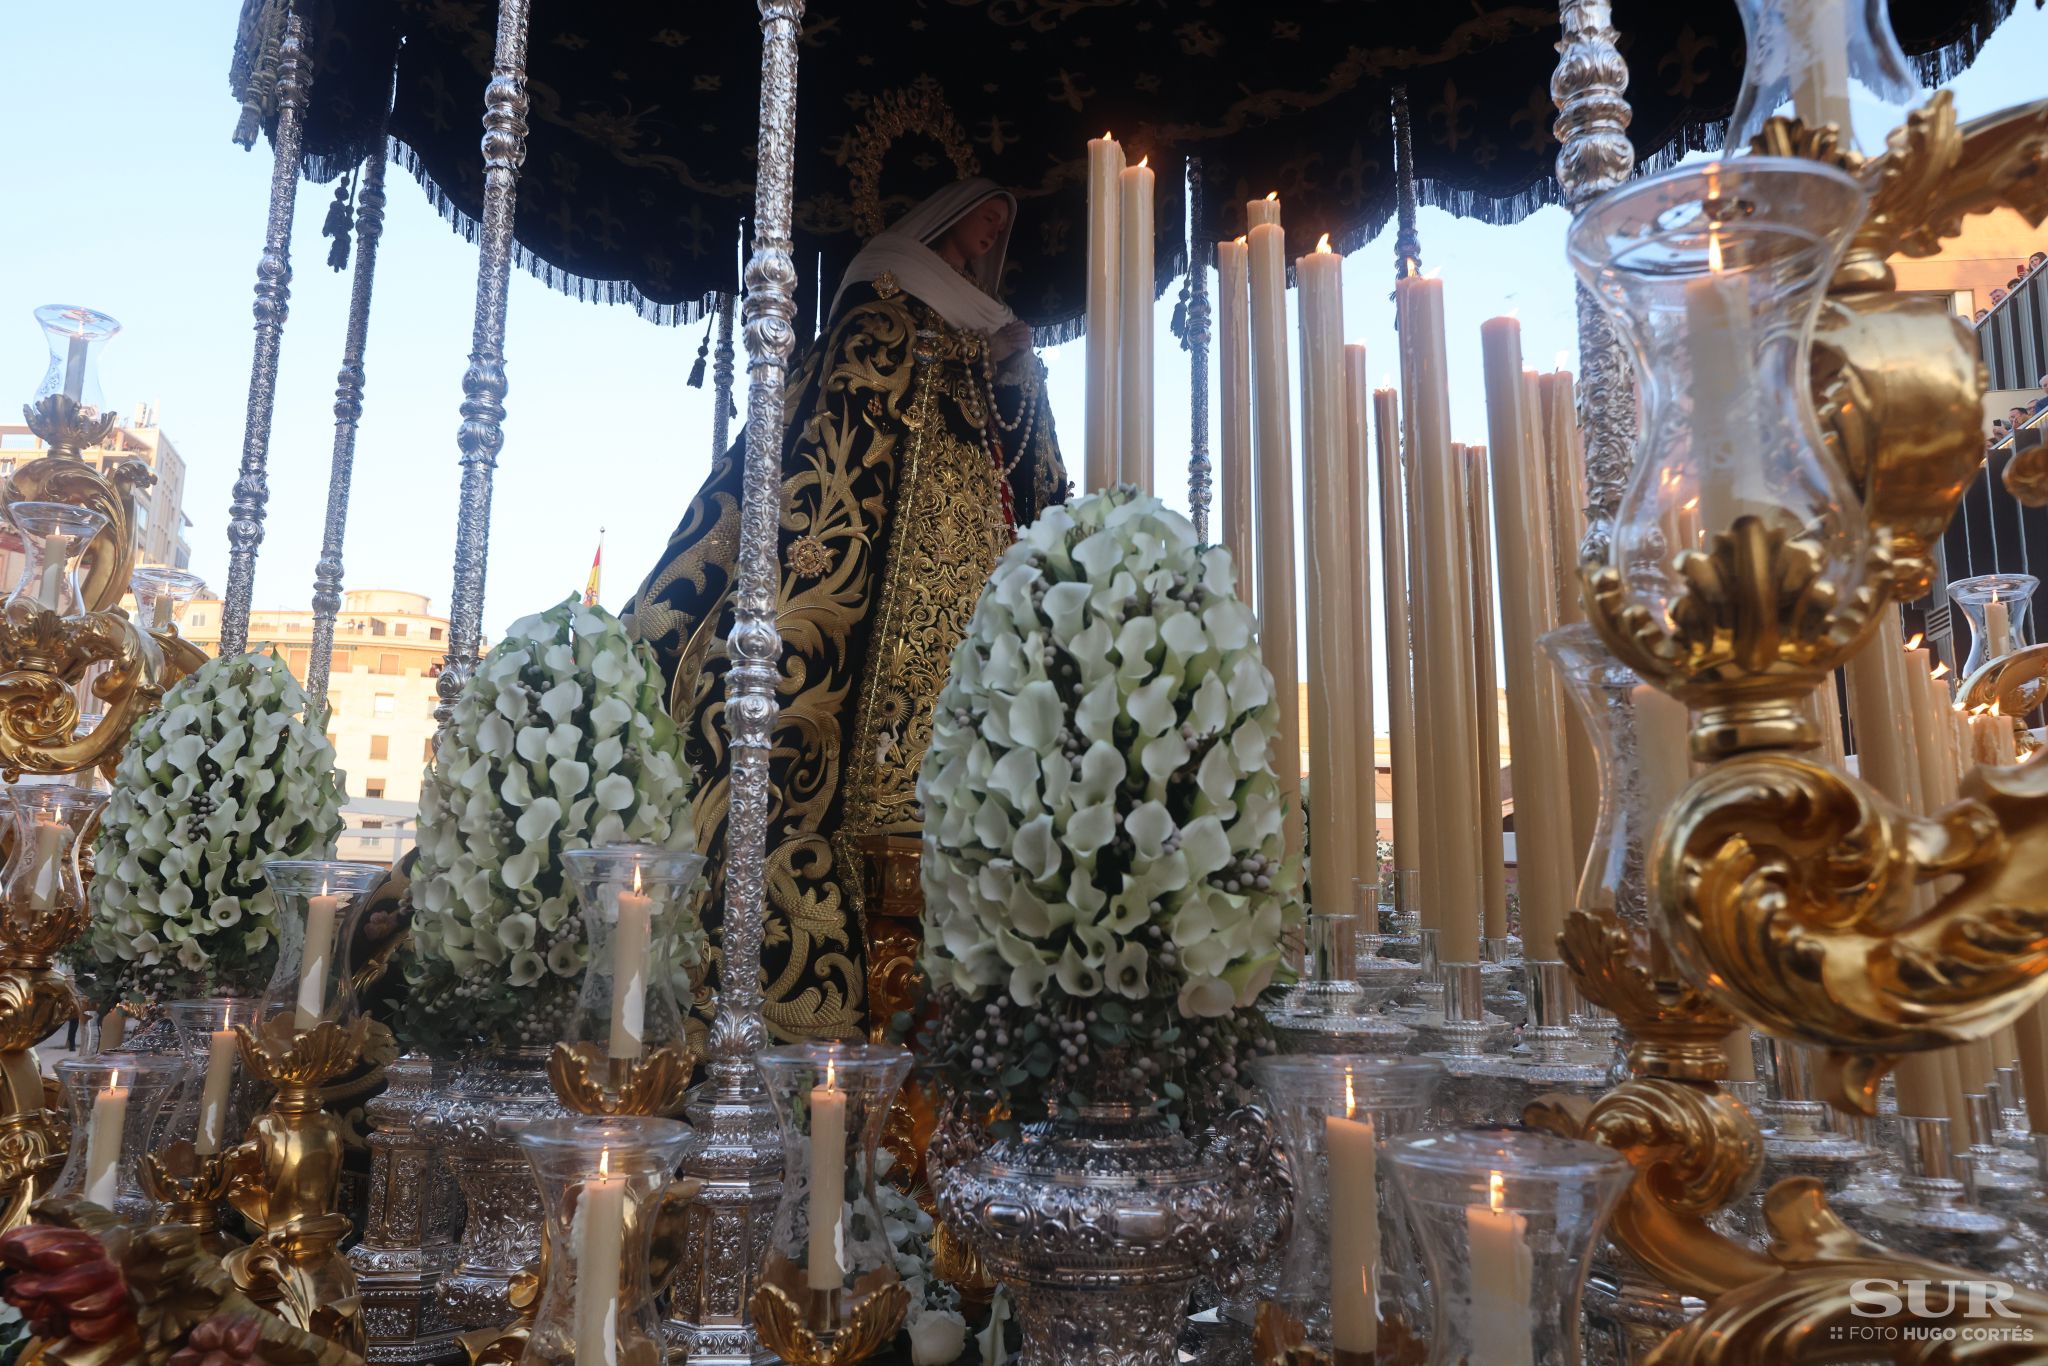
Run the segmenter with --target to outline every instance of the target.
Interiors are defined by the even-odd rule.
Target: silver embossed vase
[[[1173,1366],[1191,1289],[1210,1249],[1240,1234],[1248,1214],[1221,1166],[1158,1115],[1148,1089],[1136,1083],[1128,1093],[1110,1095],[988,1145],[978,1156],[938,1177],[940,1214],[948,1225],[963,1232],[1011,1296],[1024,1338],[1018,1366]]]
[[[485,1328],[509,1322],[515,1315],[505,1296],[514,1279],[539,1257],[542,1208],[533,1173],[516,1136],[533,1121],[565,1116],[545,1073],[545,1050],[515,1049],[483,1054],[462,1065],[452,1086],[427,1098],[416,1116],[417,1129],[439,1152],[462,1191],[466,1214],[454,1265],[440,1280],[436,1291],[447,1317],[463,1328]]]

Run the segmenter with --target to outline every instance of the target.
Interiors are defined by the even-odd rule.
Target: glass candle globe
[[[63,395],[86,416],[96,415],[105,405],[98,378],[98,362],[107,342],[122,329],[118,321],[103,313],[81,306],[47,305],[34,309],[34,316],[44,331],[51,356],[44,376],[31,401],[31,408],[52,395]]]
[[[912,1063],[908,1051],[898,1046],[815,1042],[764,1049],[756,1058],[781,1126],[785,1158],[783,1193],[776,1214],[762,1279],[783,1287],[806,1312],[814,1333],[840,1332],[860,1298],[898,1279],[893,1252],[876,1193],[876,1150],[895,1096]]]
[[[1670,690],[1691,703],[1700,684],[1798,697],[1833,663],[1786,653],[1845,650],[1810,619],[1863,586],[1870,532],[1845,471],[1825,453],[1810,394],[1808,352],[1817,309],[1867,200],[1860,182],[1831,166],[1793,158],[1751,157],[1684,167],[1625,185],[1590,204],[1567,235],[1571,262],[1629,346],[1644,409],[1635,469],[1618,510],[1611,554],[1627,607],[1644,612],[1643,628],[1691,643]],[[1760,613],[1747,605],[1757,593],[1766,604]]]
[[[350,948],[370,894],[389,872],[382,865],[326,860],[269,860],[264,864],[267,881],[277,897],[277,961],[262,1000],[261,1017],[265,1024],[280,1015],[290,1015],[297,1031],[310,1031],[325,1019],[347,1027],[357,1015]]]
[[[132,572],[129,585],[137,604],[136,623],[147,630],[162,631],[173,625],[177,605],[198,595],[206,586],[203,578],[187,571],[160,566],[140,566]]]
[[[683,1124],[660,1118],[578,1118],[535,1121],[521,1128],[516,1138],[534,1169],[546,1211],[543,1293],[521,1361],[523,1366],[660,1366],[666,1354],[649,1271],[650,1244],[664,1196],[689,1135]]]
[[[1517,1128],[1462,1130],[1395,1140],[1387,1154],[1410,1221],[1418,1236],[1435,1306],[1429,1366],[1579,1366],[1580,1299],[1597,1240],[1611,1211],[1634,1177],[1627,1158],[1606,1147]]]
[[[1967,618],[1971,632],[1970,648],[1960,676],[1966,680],[1985,664],[2026,646],[2030,641],[2029,620],[2031,600],[2040,583],[2037,577],[2022,573],[1988,573],[1954,581],[1948,586],[1951,599]]]
[[[1251,1064],[1287,1150],[1295,1197],[1292,1233],[1270,1297],[1304,1327],[1308,1346],[1345,1353],[1371,1353],[1381,1349],[1381,1321],[1401,1320],[1411,1338],[1423,1337],[1427,1294],[1418,1274],[1419,1257],[1382,1160],[1390,1140],[1421,1130],[1441,1068],[1422,1059],[1326,1054],[1260,1057]]]
[[[1747,145],[1772,115],[1798,115],[1808,124],[1837,126],[1847,146],[1858,148],[1850,100],[1877,104],[1886,121],[1876,132],[1879,137],[1899,120],[1891,116],[1919,98],[1920,90],[1889,23],[1885,0],[1737,0],[1747,38],[1743,85],[1728,129],[1727,146],[1735,150]]]
[[[704,858],[641,843],[617,843],[597,848],[565,851],[561,859],[576,883],[589,957],[569,1031],[569,1042],[600,1044],[607,1058],[629,1060],[666,1045],[683,1046],[686,1019],[675,994],[676,954],[681,919],[687,916]]]
[[[81,616],[87,611],[77,579],[82,556],[109,520],[103,512],[66,503],[29,501],[15,503],[7,510],[21,537],[26,553],[23,573],[8,600],[8,608],[32,607],[66,616]]]
[[[109,794],[68,783],[20,781],[7,787],[12,823],[12,848],[4,871],[7,942],[14,951],[33,959],[45,959],[76,936],[85,922],[85,892],[79,861],[80,848],[88,840]]]
[[[183,1054],[107,1052],[90,1059],[65,1059],[55,1065],[70,1107],[72,1140],[67,1161],[51,1193],[83,1197],[129,1220],[148,1220],[152,1206],[141,1185],[141,1160],[157,1141],[160,1112],[177,1087],[186,1067]]]
[[[235,1026],[256,1030],[262,1018],[262,1002],[252,998],[216,997],[172,1002],[167,1008],[187,1067],[175,1098],[166,1108],[161,1130],[168,1141],[191,1140],[198,1155],[208,1156],[237,1145],[263,1104],[263,1086],[242,1070]]]

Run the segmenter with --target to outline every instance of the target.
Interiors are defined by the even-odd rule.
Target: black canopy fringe
[[[595,279],[565,271],[541,259],[515,240],[513,257],[515,265],[554,290],[585,302],[628,306],[639,316],[659,326],[684,326],[700,321],[716,311],[717,292],[713,291],[698,299],[664,303],[647,298],[629,281]],[[391,157],[417,180],[435,210],[464,241],[474,244],[479,240],[479,223],[456,206],[428,174],[421,158],[407,143],[395,138],[390,140]]]

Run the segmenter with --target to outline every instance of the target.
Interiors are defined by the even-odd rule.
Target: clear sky
[[[40,379],[46,353],[29,310],[48,301],[97,306],[125,323],[101,372],[108,401],[126,411],[150,401],[190,467],[186,504],[194,568],[218,588],[226,574],[225,516],[240,451],[251,348],[251,284],[261,242],[271,160],[267,144],[246,153],[228,140],[238,112],[225,83],[237,10],[232,0],[96,0],[91,5],[0,4],[0,68],[14,71],[15,114],[0,141],[0,262],[0,384],[24,401]],[[620,608],[657,556],[709,464],[710,392],[684,386],[703,328],[656,328],[622,308],[579,303],[515,271],[510,303],[506,440],[497,475],[485,623],[489,633],[582,587],[600,526],[605,528],[604,604]],[[367,360],[368,379],[345,564],[348,585],[423,591],[445,606],[451,575],[460,384],[470,340],[477,252],[439,219],[411,178],[394,165]],[[333,187],[301,185],[294,242],[296,268],[270,454],[270,516],[255,583],[259,609],[309,601],[333,440],[332,403],[350,281],[327,270],[320,228]],[[1517,226],[1497,229],[1425,209],[1420,220],[1424,259],[1446,277],[1456,439],[1485,442],[1478,323],[1512,308],[1523,321],[1526,360],[1542,369],[1576,348],[1562,210],[1545,209]],[[2047,94],[2048,14],[2023,4],[1954,89],[1967,117]],[[1394,371],[1390,235],[1359,250],[1345,268],[1348,335],[1367,344],[1374,381]],[[1188,361],[1164,326],[1175,292],[1160,307],[1156,421],[1161,493],[1184,500]],[[1079,466],[1081,345],[1047,353],[1056,419]]]

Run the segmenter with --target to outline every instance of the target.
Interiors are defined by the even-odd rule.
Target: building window
[[[389,676],[402,676],[405,672],[399,655],[395,653],[379,653],[378,662],[375,672],[380,675]]]
[[[392,633],[396,636],[403,637],[408,634],[408,628],[407,623],[399,622],[394,624]]]
[[[187,625],[197,628],[206,626],[210,623],[208,614],[202,611],[195,611],[189,615]]]
[[[372,618],[370,622],[370,633],[374,636],[381,637],[385,635],[387,630],[386,623],[380,619]]]
[[[381,799],[385,796],[386,786],[384,779],[367,779],[365,783],[365,797],[371,799]]]
[[[432,641],[441,641],[444,637],[444,633],[443,628],[437,626],[429,627],[429,639]]]
[[[380,830],[384,827],[381,819],[365,819],[362,823],[360,828],[364,830]]]
[[[346,674],[351,671],[352,661],[352,650],[336,646],[333,652],[330,664],[330,674]]]
[[[293,648],[288,651],[288,667],[293,676],[302,682],[306,679],[310,663],[310,650]]]
[[[431,764],[435,757],[433,737],[429,736],[423,743],[423,762]]]
[[[373,735],[370,739],[369,756],[370,760],[387,760],[389,756],[389,737],[381,735]]]
[[[380,718],[396,716],[396,695],[380,693],[373,696],[373,715]]]

